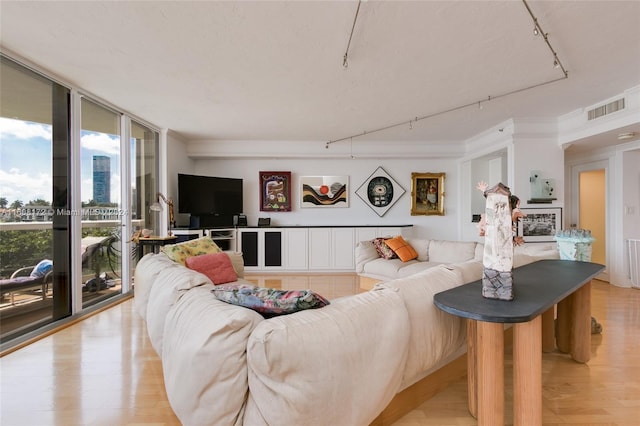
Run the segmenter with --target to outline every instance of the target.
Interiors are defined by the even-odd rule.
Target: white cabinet
[[[331,248],[332,244],[331,235],[331,228],[309,228],[309,269],[316,270],[324,270],[331,269]]]
[[[249,271],[256,270],[283,270],[283,230],[279,228],[245,228],[238,231],[238,250],[242,252],[244,260],[245,270]]]
[[[401,234],[406,236],[411,227],[280,227],[258,228],[239,228],[237,232],[237,250],[243,253],[246,271],[271,271],[278,272],[285,271],[333,271],[337,272],[354,271],[355,265],[355,246],[359,241],[370,240],[377,237],[395,236]]]
[[[236,239],[236,228],[214,228],[204,230],[204,235],[208,235],[222,250],[229,251],[236,251],[237,246]]]
[[[316,270],[353,270],[355,266],[354,259],[354,237],[355,233],[354,228],[343,227],[339,228],[309,228],[309,269]]]
[[[354,238],[355,232],[354,228],[332,228],[332,251],[331,256],[333,269],[344,270],[353,270],[355,267],[355,243]]]
[[[177,238],[176,242],[178,243],[202,237],[204,235],[203,230],[197,229],[173,229],[172,232]]]
[[[206,236],[210,236],[213,241],[223,250],[228,251],[226,250],[236,251],[236,228],[211,228],[209,229],[174,229],[173,232],[177,238],[177,242],[182,242]]]
[[[285,260],[284,264],[287,270],[308,270],[308,228],[286,228],[284,234],[285,242],[284,246]]]

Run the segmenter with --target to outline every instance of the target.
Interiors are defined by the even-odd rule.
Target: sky
[[[9,205],[17,199],[26,205],[30,200],[43,199],[51,203],[52,197],[52,125],[22,121],[0,117],[0,196],[8,200]],[[86,131],[81,131],[81,200],[87,202],[93,198],[92,175],[92,159],[94,155],[105,155],[111,157],[111,202],[118,203],[120,199],[120,157],[119,136]]]

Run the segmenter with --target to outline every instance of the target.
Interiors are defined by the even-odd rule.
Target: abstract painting
[[[349,207],[348,186],[349,176],[304,176],[300,178],[301,186],[301,207],[306,208],[323,207],[330,208]]]
[[[291,172],[287,171],[259,171],[260,195],[260,211],[285,212],[291,211]]]
[[[381,217],[394,205],[405,192],[405,189],[400,186],[382,167],[378,167],[360,187],[356,193],[365,203]]]

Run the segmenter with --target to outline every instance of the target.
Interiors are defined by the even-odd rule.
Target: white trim
[[[131,276],[130,271],[131,257],[129,254],[131,250],[130,236],[133,230],[131,208],[132,203],[131,178],[131,152],[130,148],[131,140],[131,118],[125,115],[121,115],[120,120],[120,132],[121,136],[120,145],[120,190],[121,194],[120,209],[127,213],[121,217],[121,234],[120,238],[121,262],[121,293],[124,294],[131,290]]]
[[[71,311],[72,315],[82,312],[82,251],[81,246],[82,224],[81,215],[73,215],[70,219],[70,236],[80,236],[80,238],[70,238],[71,260],[71,267],[70,276],[72,277],[71,290]],[[70,122],[71,132],[70,136],[71,154],[69,159],[71,176],[76,177],[81,177],[81,134],[82,112],[81,104],[82,95],[75,89],[71,89],[71,105],[70,109],[71,113]],[[81,193],[82,179],[78,178],[69,179],[71,200],[72,202],[71,209],[77,211],[81,211],[82,207],[81,203]]]

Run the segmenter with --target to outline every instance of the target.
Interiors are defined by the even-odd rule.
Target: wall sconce
[[[171,199],[167,199],[161,192],[156,193],[157,201],[150,205],[150,210],[159,212],[162,211],[162,207],[159,201],[162,200],[167,204],[169,211],[169,217],[168,236],[172,236],[172,225],[175,229],[174,208],[173,202]]]

